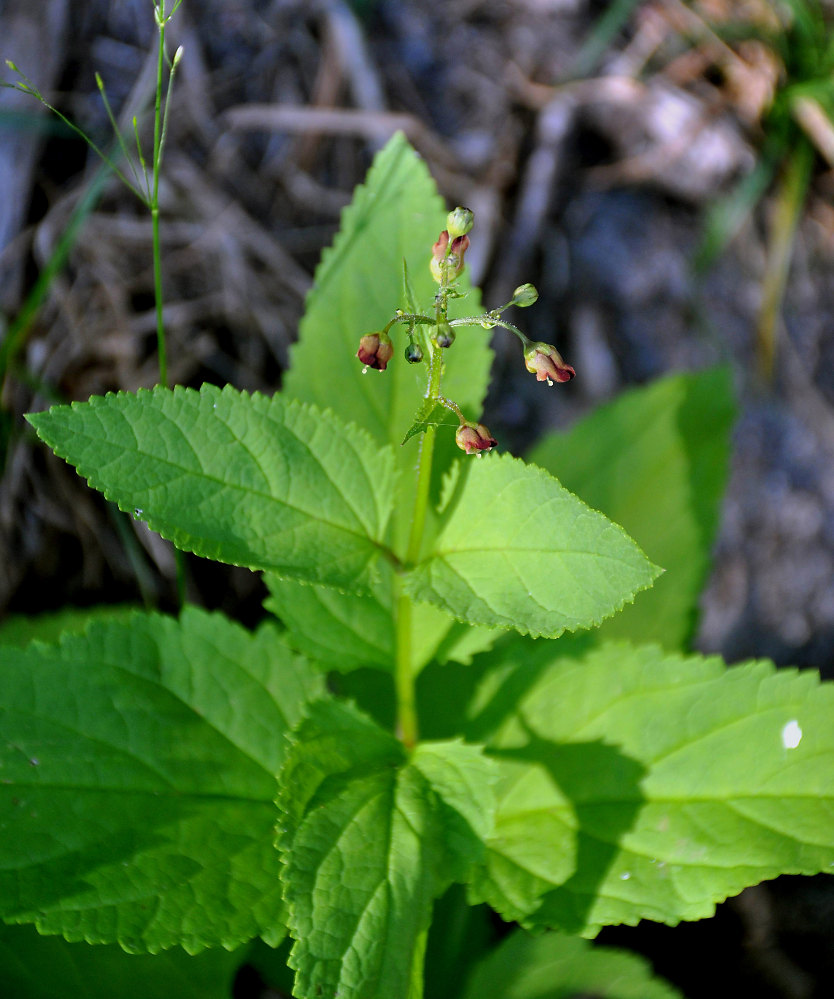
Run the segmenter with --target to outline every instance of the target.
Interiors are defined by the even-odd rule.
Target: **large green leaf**
[[[640,642],[656,641],[671,650],[686,648],[696,619],[698,597],[706,574],[727,473],[730,437],[735,415],[730,371],[723,368],[695,374],[677,374],[630,392],[592,413],[566,434],[550,434],[531,452],[529,459],[555,475],[565,487],[623,527],[665,572],[650,590],[638,596],[633,605],[603,624],[597,637],[621,637]]]
[[[520,930],[507,937],[476,969],[469,982],[463,999],[560,999],[573,999],[578,996],[593,996],[597,999],[681,999],[681,994],[669,984],[653,976],[647,961],[633,954],[605,947],[596,947],[581,938],[555,933],[533,936]]]
[[[281,843],[286,864],[283,873],[291,933],[296,942],[289,960],[296,973],[294,995],[306,999],[335,994],[351,999],[373,996],[394,996],[416,999],[422,992],[422,961],[433,899],[456,877],[462,876],[483,855],[484,839],[491,829],[490,764],[477,749],[458,743],[420,745],[409,760],[401,744],[353,708],[335,701],[312,705],[309,716],[301,725],[280,781]]]
[[[129,954],[116,945],[92,946],[82,943],[69,943],[57,936],[40,936],[32,926],[0,926],[0,980],[5,994],[16,999],[133,999],[140,995],[144,999],[229,999],[236,970],[243,958],[240,951],[230,953],[222,949],[207,950],[193,957],[176,948],[157,955]]]
[[[216,560],[274,571],[300,580],[359,588],[371,580],[395,496],[391,450],[379,448],[366,434],[331,415],[279,399],[205,386],[200,390],[141,390],[137,395],[114,394],[28,416],[38,435],[120,508],[133,513],[179,547]]]
[[[193,953],[207,946],[235,946],[258,934],[277,941],[285,931],[278,856],[273,844],[275,779],[285,756],[285,733],[297,723],[307,699],[321,695],[321,679],[305,661],[288,650],[273,627],[251,634],[220,616],[189,609],[178,620],[138,613],[128,621],[94,623],[81,635],[65,636],[58,646],[35,642],[24,649],[9,646],[0,651],[4,711],[0,715],[0,906],[7,921],[34,922],[42,932],[63,934],[67,939],[120,944],[128,951],[156,951],[179,944]]]
[[[506,669],[488,674],[479,698],[481,715],[505,716],[488,740],[502,767],[495,833],[473,895],[530,927],[548,926],[591,936],[601,925],[651,919],[670,923],[709,916],[717,901],[779,873],[815,873],[834,870],[834,685],[821,683],[815,674],[781,670],[761,661],[727,669],[719,659],[669,655],[654,646],[637,648],[615,643],[602,645],[582,659],[560,658],[555,644],[551,664],[537,663],[536,678],[511,710],[501,706],[530,667],[526,658],[515,658],[509,642]],[[485,727],[474,720],[470,736],[483,736]]]
[[[490,455],[471,460],[450,502],[450,512],[430,556],[407,575],[405,585],[415,599],[437,604],[462,621],[494,627],[513,627],[524,633],[554,637],[565,631],[591,627],[617,610],[638,591],[651,584],[658,572],[623,530],[581,502],[544,471],[506,455]]]

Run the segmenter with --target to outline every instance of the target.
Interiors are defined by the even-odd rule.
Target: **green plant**
[[[831,163],[834,150],[834,30],[830,9],[819,0],[786,0],[778,4],[762,4],[740,14],[731,6],[732,18],[724,23],[710,25],[707,32],[727,45],[723,52],[745,65],[747,60],[766,78],[772,74],[772,95],[753,131],[759,155],[753,169],[726,198],[721,199],[707,212],[703,241],[695,264],[702,269],[714,262],[770,187],[774,188],[774,207],[769,221],[761,300],[756,323],[757,358],[760,374],[771,379],[776,356],[777,331],[792,258],[797,226],[807,205],[816,154],[820,153]],[[752,55],[735,55],[734,49],[753,44]]]
[[[485,327],[509,326],[499,310],[482,312],[460,269],[466,232],[435,240],[445,216],[426,168],[400,136],[381,152],[318,270],[284,387],[272,398],[212,387],[119,393],[29,416],[40,437],[108,497],[188,552],[264,571],[273,618],[251,633],[223,617],[188,606],[178,619],[145,613],[65,623],[59,641],[8,640],[1,650],[4,713],[0,714],[0,902],[10,926],[3,954],[44,953],[75,967],[102,962],[87,995],[119,995],[127,976],[153,976],[154,995],[182,995],[183,967],[213,982],[201,995],[223,995],[240,960],[252,961],[301,997],[414,998],[451,995],[552,998],[583,990],[610,997],[675,995],[639,962],[582,943],[605,924],[709,916],[716,901],[780,872],[815,873],[834,867],[831,827],[834,693],[814,675],[682,654],[690,635],[721,496],[733,405],[726,371],[668,378],[599,410],[568,434],[545,438],[527,463],[505,454],[481,454],[495,443],[478,419],[491,363]],[[525,363],[544,378],[568,368],[546,344],[525,346]],[[46,984],[5,957],[4,971],[20,995],[55,995]],[[523,927],[495,950],[485,919],[486,905]],[[609,517],[622,523],[668,572],[645,594],[659,570]],[[409,351],[386,370],[393,356],[388,339]],[[534,941],[525,930],[558,930]],[[519,305],[535,296],[523,285]]]
[[[167,353],[163,315],[163,298],[159,206],[159,183],[175,72],[182,53],[179,48],[170,59],[165,46],[166,29],[183,0],[152,0],[158,39],[157,70],[154,94],[153,139],[149,166],[143,151],[138,118],[131,118],[137,156],[131,156],[122,130],[113,112],[101,77],[96,73],[96,82],[113,131],[118,157],[100,146],[82,129],[51,104],[29,77],[13,61],[6,59],[6,65],[19,77],[15,83],[0,82],[1,86],[32,96],[59,119],[70,133],[79,136],[101,160],[101,166],[73,211],[70,221],[46,265],[42,270],[22,307],[10,322],[0,345],[0,394],[22,348],[32,324],[57,274],[62,270],[86,220],[99,198],[110,173],[114,173],[150,212],[152,224],[152,256],[155,298],[157,349],[160,384],[167,384]],[[11,421],[0,420],[0,468],[4,467],[12,431]],[[118,160],[123,161],[130,176],[122,170]],[[180,572],[180,592],[184,590],[184,581]]]

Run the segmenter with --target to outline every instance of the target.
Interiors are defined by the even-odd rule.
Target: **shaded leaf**
[[[474,896],[530,927],[554,927],[591,936],[602,925],[650,919],[670,923],[710,916],[717,901],[779,873],[816,873],[834,869],[834,783],[834,733],[829,722],[834,708],[834,685],[821,683],[815,674],[781,670],[761,661],[727,669],[719,659],[668,655],[657,648],[606,644],[579,660],[559,658],[558,650],[489,741],[502,766],[495,830]],[[511,659],[502,681],[489,677],[493,697],[506,695],[510,674],[523,674],[529,663]]]
[[[289,651],[273,627],[252,634],[218,616],[188,608],[180,620],[137,613],[128,622],[92,623],[84,634],[65,636],[59,645],[32,644],[23,649],[7,646],[0,654],[5,711],[0,716],[1,822],[0,830],[0,906],[7,921],[34,922],[42,932],[63,934],[71,940],[119,944],[128,951],[156,951],[179,944],[192,953],[209,946],[233,947],[258,934],[276,942],[283,935],[284,917],[273,838],[276,777],[286,752],[283,734],[296,724],[308,698],[322,695],[322,681],[303,660]]]
[[[569,999],[582,995],[593,996],[597,999],[682,999],[681,994],[669,984],[654,977],[647,961],[637,955],[607,947],[595,947],[583,939],[556,933],[533,936],[518,929],[507,938],[476,968],[462,999]]]
[[[19,614],[9,616],[0,623],[0,645],[9,645],[24,646],[34,639],[45,642],[57,642],[64,633],[82,633],[91,622],[98,620],[126,620],[139,610],[135,605],[122,605],[103,605],[85,608],[66,607],[54,612],[33,615]]]
[[[192,956],[177,948],[156,955],[128,954],[118,946],[92,946],[82,943],[68,943],[60,937],[39,935],[32,926],[0,926],[0,977],[6,994],[18,999],[134,999],[138,994],[144,999],[229,999],[236,971],[243,958],[243,953],[214,949]]]
[[[694,629],[700,592],[708,569],[729,463],[730,436],[735,416],[730,370],[721,368],[697,374],[674,375],[630,392],[592,413],[566,434],[551,434],[532,450],[529,459],[555,475],[567,489],[623,527],[665,572],[649,591],[640,594],[632,605],[602,625],[598,638],[626,638],[639,642],[655,641],[670,649],[685,649]]]
[[[395,658],[394,591],[393,569],[386,563],[380,563],[377,577],[366,594],[338,591],[328,587],[303,585],[291,580],[283,580],[271,574],[264,576],[271,594],[265,602],[266,608],[279,617],[288,630],[287,641],[295,648],[313,658],[325,668],[345,672],[366,667],[393,671]],[[437,651],[438,645],[453,622],[440,608],[423,605],[412,620],[410,645],[413,671],[417,674]],[[448,658],[453,658],[459,648],[465,654],[468,648],[462,640],[450,649]]]
[[[454,743],[419,746],[409,761],[401,744],[356,710],[342,703],[315,704],[300,728],[281,778],[281,846],[285,857],[284,879],[291,934],[295,940],[289,963],[297,971],[294,994],[303,999],[336,993],[348,999],[373,995],[416,997],[422,993],[422,961],[433,899],[483,854],[483,835],[490,827],[489,764],[476,748]]]

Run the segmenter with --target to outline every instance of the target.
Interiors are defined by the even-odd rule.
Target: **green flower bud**
[[[411,342],[406,347],[404,352],[406,361],[413,364],[421,362],[423,358],[423,351],[419,344],[415,342]]]
[[[528,307],[534,304],[539,298],[537,289],[531,283],[526,283],[514,289],[511,304],[520,307]]]
[[[473,227],[474,217],[473,213],[470,209],[459,206],[449,213],[447,217],[446,229],[452,239],[468,234]]]
[[[431,335],[433,341],[438,348],[449,348],[454,342],[455,338],[455,334],[453,329],[448,322],[443,321],[432,327]]]

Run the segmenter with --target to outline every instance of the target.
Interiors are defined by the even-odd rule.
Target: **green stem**
[[[388,333],[391,327],[398,323],[404,323],[428,325],[433,325],[435,320],[427,316],[419,314],[411,314],[401,313],[390,320],[383,328],[383,332]]]
[[[406,747],[413,748],[418,740],[418,721],[416,707],[414,665],[412,655],[412,600],[402,587],[402,576],[398,575],[396,602],[396,631],[395,686],[397,706],[397,734]],[[418,458],[414,507],[404,563],[407,567],[415,564],[420,556],[429,501],[436,431],[436,427],[428,426],[422,438]],[[441,350],[430,344],[430,369],[427,398],[438,398],[442,368]]]
[[[159,212],[158,206],[155,202],[151,210],[152,224],[152,242],[154,286],[159,374],[159,383],[166,388],[168,383],[167,372],[167,361],[163,311],[163,296],[161,258]]]
[[[160,385],[167,387],[167,357],[163,313],[163,298],[159,217],[159,191],[162,125],[161,103],[163,83],[164,61],[165,17],[161,15],[158,19],[159,47],[154,114],[153,181],[151,199],[152,235],[152,245],[159,376]]]
[[[462,411],[455,402],[439,394],[437,401],[446,408],[453,412],[458,418],[461,424],[465,423],[466,419]]]
[[[412,622],[411,618],[412,604],[411,598],[402,589],[401,577],[397,576],[396,616],[395,685],[397,709],[397,736],[409,750],[415,747],[418,740],[418,722],[416,706],[411,644],[412,632]]]
[[[489,324],[485,329],[490,330],[496,325],[514,333],[521,341],[524,348],[531,346],[533,342],[515,325],[502,319],[486,314],[485,315],[476,317],[465,317],[453,319],[449,323],[451,327],[462,326],[484,326],[485,322]]]
[[[152,246],[159,382],[164,387],[168,387],[167,351],[163,311],[164,299],[162,273],[159,204],[159,189],[162,153],[170,92],[170,76],[169,81],[169,92],[165,105],[166,120],[163,124],[162,101],[165,61],[165,26],[171,15],[165,15],[165,0],[159,0],[156,6],[159,43],[154,111],[153,178],[150,205],[152,225]],[[178,604],[182,607],[185,603],[187,586],[185,556],[179,549],[174,548]]]
[[[406,564],[412,566],[419,559],[428,508],[436,430],[435,426],[429,425],[424,433],[418,457],[417,479],[414,509],[405,560]],[[430,373],[427,397],[431,399],[438,399],[442,365],[441,350],[430,344]]]
[[[415,676],[412,645],[412,600],[404,590],[402,574],[398,574],[396,598],[396,629],[395,684],[397,707],[397,735],[408,749],[414,748],[418,740],[418,721],[415,692]],[[418,562],[421,552],[429,502],[436,431],[436,427],[431,425],[426,428],[419,448],[414,507],[405,558],[405,567],[409,568]],[[443,365],[442,352],[429,338],[429,375],[426,398],[430,400],[440,400],[440,384]],[[435,297],[435,324],[445,320],[447,314],[449,285],[448,276],[444,275]],[[386,329],[398,321],[417,323],[431,322],[428,317],[414,313],[395,317]],[[445,254],[450,252],[451,240]]]

